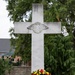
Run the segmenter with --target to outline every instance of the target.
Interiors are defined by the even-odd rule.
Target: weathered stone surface
[[[16,66],[11,69],[10,74],[7,72],[6,71],[6,75],[31,75],[31,67],[26,67]]]

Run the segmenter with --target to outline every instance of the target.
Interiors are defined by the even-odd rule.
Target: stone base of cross
[[[32,59],[31,62],[31,72],[32,72],[39,69],[44,69],[44,34],[60,34],[61,32],[61,23],[59,22],[44,22],[43,19],[43,5],[41,4],[33,4],[32,7],[32,22],[15,22],[14,24],[15,28],[13,29],[15,29],[15,33],[20,34],[32,34],[32,44],[31,59]]]

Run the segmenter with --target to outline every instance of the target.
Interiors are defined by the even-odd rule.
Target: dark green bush
[[[6,71],[7,71],[9,74],[12,67],[12,64],[9,64],[9,61],[4,59],[0,59],[0,75],[5,75]]]
[[[1,59],[0,60],[0,75],[5,75],[5,61]]]

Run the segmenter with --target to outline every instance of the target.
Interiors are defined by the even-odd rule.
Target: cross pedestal
[[[44,22],[43,19],[43,5],[41,4],[33,4],[32,7],[32,22],[15,22],[14,24],[15,28],[14,26],[15,32],[15,33],[20,34],[32,34],[32,44],[31,59],[32,59],[31,62],[31,72],[32,72],[39,69],[44,69],[44,34],[60,34],[61,32],[61,23],[59,22]]]

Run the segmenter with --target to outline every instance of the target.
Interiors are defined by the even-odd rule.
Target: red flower
[[[42,69],[39,71],[42,73],[45,71]]]

